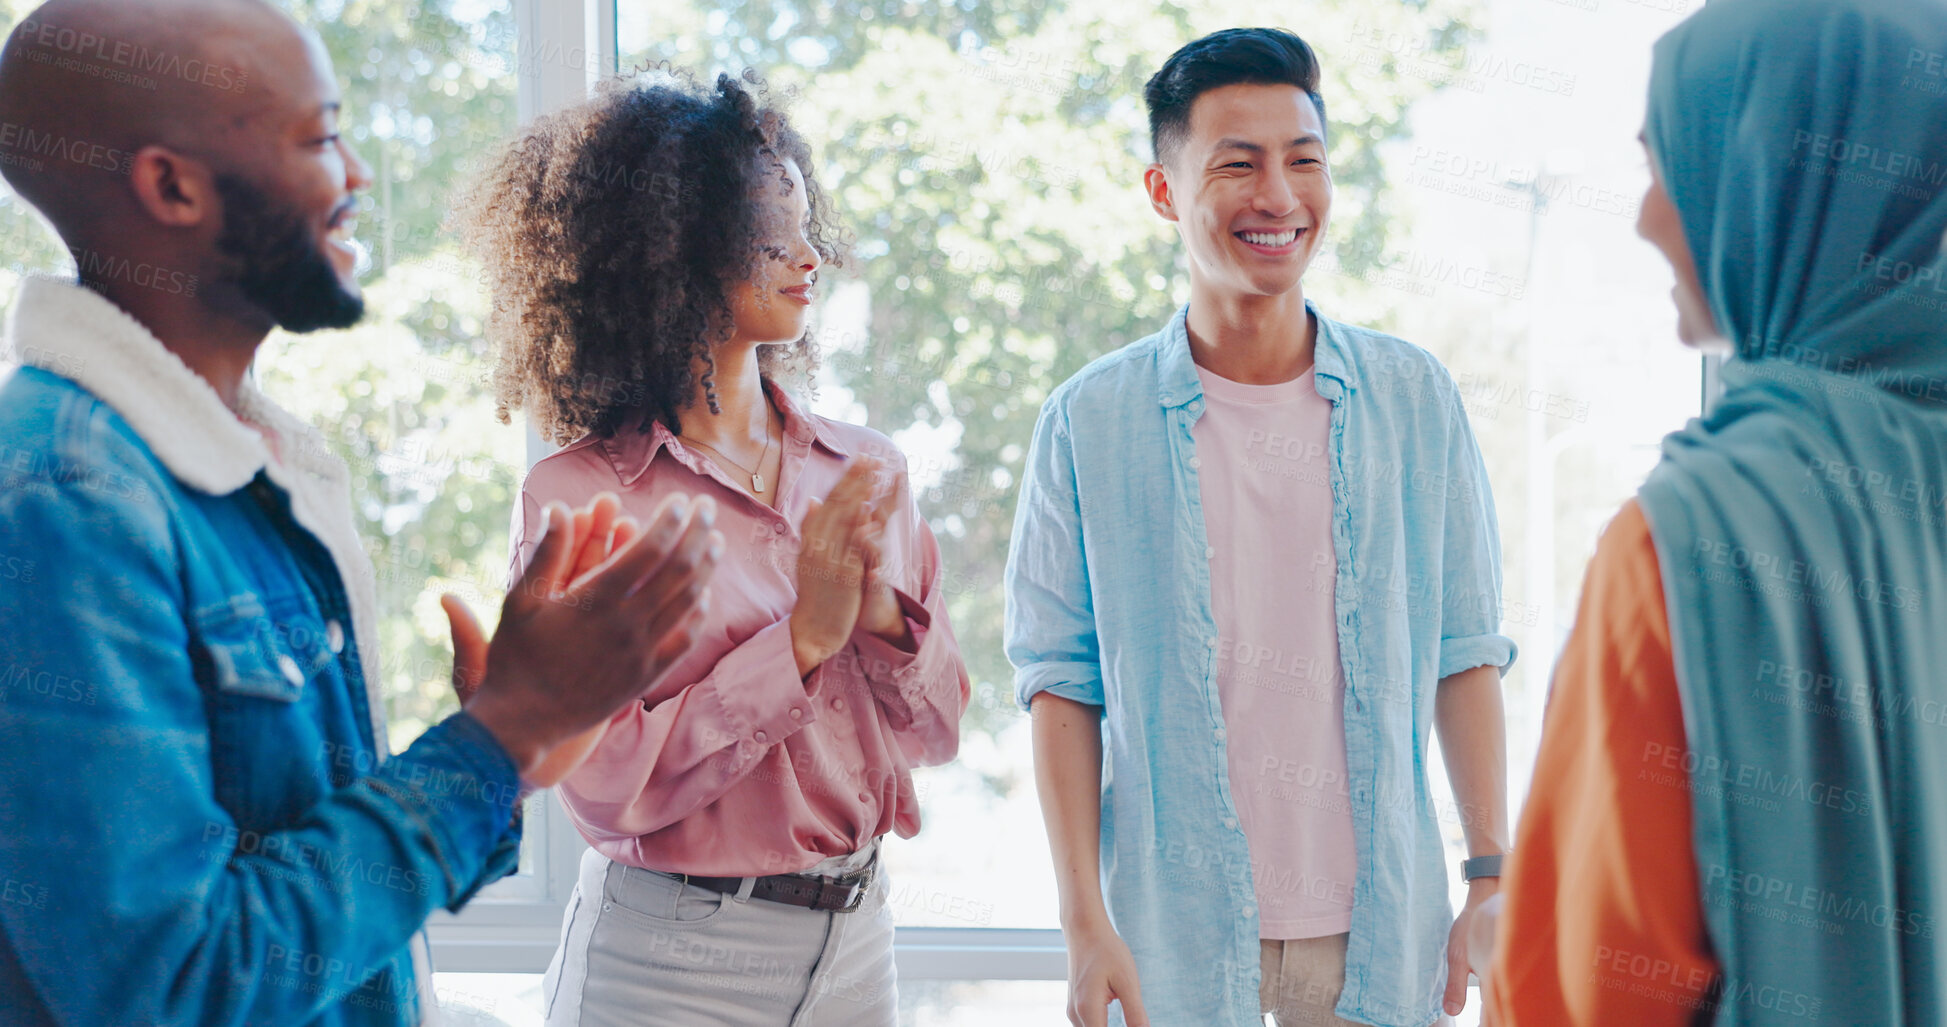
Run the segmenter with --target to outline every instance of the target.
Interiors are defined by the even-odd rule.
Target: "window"
[[[1699,410],[1701,362],[1675,342],[1666,267],[1632,229],[1648,170],[1636,141],[1652,40],[1687,12],[1690,0],[1539,0],[1500,20],[1482,0],[1429,0],[1409,5],[1319,0],[1296,25],[1289,4],[1212,0],[1156,5],[1109,0],[843,0],[818,5],[788,0],[280,0],[326,39],[346,91],[346,129],[377,175],[358,234],[369,251],[367,324],[313,338],[274,335],[257,366],[264,389],[320,427],[354,468],[354,502],[381,581],[381,644],[395,746],[450,711],[450,652],[438,594],[456,590],[490,621],[505,582],[509,511],[525,467],[546,450],[526,431],[492,420],[479,272],[440,228],[449,197],[520,121],[580,100],[596,75],[663,59],[704,71],[755,69],[794,98],[794,116],[858,241],[856,265],[836,274],[816,320],[825,358],[815,409],[884,429],[910,453],[916,493],[945,550],[953,620],[976,687],[958,763],[920,773],[926,829],[887,848],[909,1013],[944,1026],[954,1007],[1051,1009],[1065,969],[1027,742],[1000,644],[1001,579],[1020,463],[1042,398],[1090,359],[1153,331],[1188,294],[1174,232],[1150,212],[1136,185],[1148,151],[1141,84],[1174,47],[1229,24],[1294,24],[1324,61],[1337,195],[1328,246],[1306,279],[1308,294],[1331,316],[1392,331],[1433,351],[1461,384],[1501,513],[1507,630],[1524,650],[1507,683],[1513,809],[1525,794],[1550,667],[1572,621],[1579,583],[1599,529],[1656,460],[1658,439]],[[553,950],[581,844],[552,798],[534,797],[521,873],[432,927],[441,968],[487,974],[539,974]],[[0,306],[10,303],[21,273],[72,270],[58,245],[13,196],[0,189]],[[0,22],[10,25],[32,4],[0,0]],[[1439,760],[1431,759],[1433,795],[1446,805]],[[1444,815],[1458,860],[1458,818]]]
[[[710,72],[753,68],[795,100],[793,118],[817,151],[823,180],[858,233],[860,258],[820,310],[820,412],[878,426],[909,451],[918,497],[941,541],[955,594],[951,612],[976,686],[958,763],[922,773],[926,825],[917,838],[887,846],[902,939],[971,945],[962,956],[967,977],[1064,972],[1055,944],[1022,963],[975,948],[983,929],[1053,929],[1057,902],[1033,789],[1026,718],[1017,713],[1000,644],[1001,573],[1013,511],[1014,480],[1042,398],[1088,360],[1155,330],[1188,295],[1173,229],[1151,213],[1138,187],[1149,144],[1140,86],[1174,47],[1224,25],[1291,23],[1288,7],[1208,0],[1162,7],[1105,2],[938,4],[661,1],[616,4],[620,69],[665,61]],[[1632,232],[1648,169],[1637,143],[1651,42],[1680,15],[1642,5],[1542,4],[1519,24],[1489,24],[1472,4],[1376,5],[1347,1],[1310,5],[1299,28],[1323,59],[1337,193],[1328,247],[1307,277],[1308,295],[1333,317],[1390,330],[1433,351],[1459,381],[1494,484],[1504,545],[1505,627],[1524,653],[1506,682],[1515,809],[1532,767],[1549,669],[1571,623],[1583,570],[1600,528],[1655,462],[1657,440],[1698,410],[1700,360],[1675,342],[1666,268]],[[1456,862],[1465,854],[1438,758],[1433,788]]]

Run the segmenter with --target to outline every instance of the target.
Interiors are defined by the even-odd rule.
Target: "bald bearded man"
[[[362,312],[349,224],[369,171],[338,133],[339,97],[330,65],[317,39],[259,0],[54,0],[15,27],[0,55],[0,173],[51,222],[76,259],[79,282],[35,277],[21,286],[6,339],[16,369],[0,375],[0,1025],[404,1024],[432,1011],[420,927],[434,908],[455,909],[517,864],[518,795],[566,776],[586,747],[570,744],[648,688],[689,646],[721,545],[708,501],[672,500],[645,526],[615,517],[612,499],[572,516],[561,506],[527,576],[511,592],[491,644],[458,604],[451,605],[465,708],[389,759],[378,678],[374,577],[353,530],[346,471],[315,433],[253,389],[247,371],[267,332],[350,326]]]

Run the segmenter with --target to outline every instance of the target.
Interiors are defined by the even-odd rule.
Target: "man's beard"
[[[344,288],[334,267],[320,249],[320,241],[300,215],[278,207],[264,191],[238,176],[219,175],[215,184],[224,204],[224,228],[216,244],[221,252],[239,262],[240,272],[236,282],[245,297],[269,314],[280,327],[295,333],[353,326],[364,316],[364,299]]]

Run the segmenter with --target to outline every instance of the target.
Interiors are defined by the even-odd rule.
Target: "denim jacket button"
[[[305,679],[302,670],[293,658],[285,654],[278,654],[277,663],[280,671],[289,682],[294,685],[301,685]]]
[[[326,639],[328,647],[334,655],[342,653],[345,642],[344,630],[340,622],[334,619],[329,621],[326,626]]]

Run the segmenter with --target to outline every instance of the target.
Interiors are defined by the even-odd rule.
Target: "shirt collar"
[[[695,456],[660,420],[651,420],[645,429],[639,417],[617,430],[613,435],[599,441],[623,486],[632,486],[647,470],[658,453],[667,446],[677,459],[695,470]],[[804,444],[816,443],[841,459],[849,458],[850,454],[823,418],[803,411],[785,390],[767,379],[764,383],[767,393],[784,418],[784,435],[793,441]]]
[[[237,412],[226,406],[213,388],[137,320],[101,295],[74,282],[50,276],[30,276],[21,283],[1,352],[10,359],[68,378],[116,410],[161,462],[185,486],[210,495],[227,495],[247,485],[267,464],[271,456],[262,436],[239,417],[239,413],[278,436],[286,463],[323,473],[333,461],[321,435],[262,395],[247,377],[240,387]]]
[[[1164,330],[1158,357],[1158,401],[1165,408],[1187,405],[1202,398],[1203,388],[1191,353],[1187,328],[1188,304],[1178,310]],[[1335,379],[1349,391],[1356,387],[1356,373],[1346,354],[1346,341],[1342,338],[1340,326],[1319,314],[1311,300],[1306,299],[1306,309],[1317,321],[1313,369],[1316,376]]]

